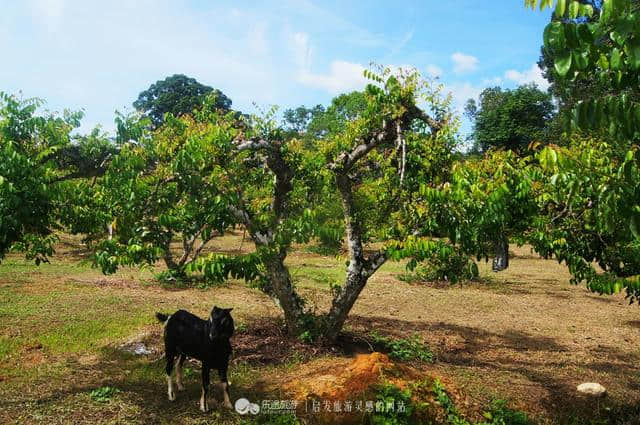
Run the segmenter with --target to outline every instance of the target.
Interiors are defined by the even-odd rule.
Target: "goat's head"
[[[215,306],[214,307],[211,312],[209,319],[210,325],[209,336],[211,340],[222,338],[230,338],[234,332],[234,323],[230,313],[233,309],[232,308],[222,309]]]

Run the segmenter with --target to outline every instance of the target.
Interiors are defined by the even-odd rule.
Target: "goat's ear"
[[[229,309],[224,309],[225,312],[229,313],[234,309],[232,308],[227,308]]]

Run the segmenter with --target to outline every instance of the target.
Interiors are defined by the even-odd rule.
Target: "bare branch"
[[[335,161],[331,164],[329,166],[332,170],[344,173],[348,172],[360,159],[367,155],[370,151],[379,146],[390,136],[387,134],[388,128],[387,120],[383,120],[382,129],[374,134],[365,142],[358,145],[349,152],[344,152],[337,157]]]
[[[277,142],[272,142],[262,139],[251,139],[249,140],[236,140],[236,149],[239,151],[252,150],[267,149],[271,149],[277,146]]]
[[[449,119],[449,115],[442,120],[437,120],[433,118],[421,109],[415,105],[411,105],[408,111],[409,119],[418,119],[424,122],[430,127],[431,131],[434,136],[445,126]]]
[[[366,260],[366,264],[365,268],[366,272],[369,276],[373,275],[388,259],[386,252],[387,251],[381,250],[374,253]]]

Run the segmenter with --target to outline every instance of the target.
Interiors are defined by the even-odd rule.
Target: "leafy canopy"
[[[46,261],[53,252],[53,244],[56,239],[52,231],[58,227],[57,220],[58,214],[67,198],[62,186],[62,181],[76,176],[83,158],[87,160],[88,156],[79,153],[89,151],[91,146],[99,145],[105,148],[104,141],[96,142],[97,136],[88,140],[75,140],[70,131],[78,127],[82,113],[65,111],[62,116],[51,114],[38,114],[38,108],[44,103],[38,99],[21,99],[0,92],[0,261],[10,248],[25,251],[28,258],[35,258],[36,262]],[[66,156],[69,151],[77,151],[79,155],[75,158]]]
[[[166,113],[170,113],[176,117],[190,113],[201,107],[207,95],[214,93],[216,98],[215,107],[228,111],[231,107],[232,101],[219,90],[202,84],[194,79],[181,74],[175,74],[151,85],[148,89],[141,92],[133,105],[137,110],[145,114],[150,118],[152,125],[156,128],[161,124]]]
[[[524,152],[532,141],[548,140],[547,127],[549,120],[554,116],[554,107],[551,100],[551,95],[540,90],[534,85],[523,85],[514,90],[504,89],[497,87],[485,89],[480,95],[478,106],[472,99],[467,102],[466,113],[473,122],[473,129],[472,136],[475,150],[485,152],[491,148],[507,149]]]

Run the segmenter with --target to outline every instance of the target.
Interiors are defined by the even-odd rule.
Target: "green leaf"
[[[605,70],[609,69],[609,65],[610,66],[608,58],[603,54],[601,54],[599,59],[598,60],[597,65],[603,70]]]
[[[578,48],[581,44],[577,30],[577,25],[573,23],[569,23],[564,25],[564,29],[567,46],[572,49]]]
[[[566,0],[558,0],[555,10],[555,16],[559,18],[563,17],[565,13],[566,7]]]
[[[572,19],[576,19],[578,15],[580,6],[580,3],[574,0],[570,3],[569,8],[569,17]]]
[[[573,51],[573,60],[575,64],[578,69],[583,70],[588,67],[588,56],[589,56],[588,52],[585,52]]]
[[[620,51],[616,48],[614,48],[611,53],[610,65],[613,70],[619,70],[621,66],[621,55]]]
[[[567,50],[558,55],[555,62],[554,67],[556,71],[561,77],[565,77],[568,73],[571,68],[572,60],[572,55],[570,50]]]
[[[628,63],[632,69],[637,70],[640,68],[640,45],[634,45],[628,47],[628,56],[627,61]]]
[[[543,36],[545,46],[554,50],[560,50],[564,49],[566,44],[565,37],[565,32],[564,25],[559,22],[553,22],[546,26],[545,28]]]
[[[601,22],[606,22],[610,20],[612,16],[613,0],[604,0],[602,5],[600,17]]]
[[[543,10],[547,8],[551,8],[553,4],[553,0],[541,0],[540,5],[540,10]]]
[[[580,10],[579,15],[581,16],[585,16],[590,18],[593,16],[594,10],[592,6],[587,4],[581,4],[580,6]]]
[[[576,27],[578,37],[581,43],[588,45],[592,44],[594,40],[593,34],[592,34],[591,30],[587,24],[578,24]]]

